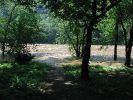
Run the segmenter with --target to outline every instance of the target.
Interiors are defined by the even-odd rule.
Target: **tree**
[[[38,21],[36,15],[33,13],[31,13],[25,10],[26,11],[19,11],[21,12],[19,16],[17,17],[15,21],[12,22],[9,28],[11,29],[8,32],[11,34],[6,38],[8,38],[8,42],[11,49],[11,51],[12,49],[14,53],[19,52],[26,47],[28,43],[31,44],[35,42],[35,39],[38,34],[39,36],[40,29],[39,31]]]
[[[2,38],[1,36],[2,49],[3,53],[2,51],[3,56],[5,52],[5,47],[9,46],[8,47],[9,51],[7,52],[16,56],[16,54],[20,53],[25,54],[29,54],[28,47],[27,49],[27,44],[33,44],[35,42],[35,38],[39,35],[40,29],[38,25],[38,18],[34,12],[25,7],[20,5],[16,2],[9,2],[8,1],[9,5],[6,4],[7,2],[2,5],[3,6],[7,8],[3,8],[2,11],[5,11],[6,9],[7,15],[3,14],[3,18],[5,22],[1,23],[3,27],[3,31],[1,28],[1,32]]]
[[[97,38],[98,42],[97,40],[96,44],[105,45],[113,45],[114,43],[114,39],[115,29],[115,25],[114,25],[116,20],[116,16],[115,18],[116,13],[114,12],[116,12],[115,9],[113,9],[109,11],[106,15],[106,17],[104,17],[102,21],[101,21],[97,24],[96,28],[98,32],[93,34],[93,35],[97,35],[95,34],[99,35],[99,38]],[[94,42],[95,42],[95,40],[91,41]],[[97,36],[93,36],[93,38],[95,37]]]
[[[67,39],[67,43],[69,44],[69,47],[71,51],[74,51],[74,55],[75,53],[77,58],[78,58],[82,57],[82,53],[83,43],[82,45],[83,39],[83,30],[79,25],[74,22],[72,22],[70,21],[66,27],[66,29],[65,27],[66,33],[64,33],[65,38]]]
[[[1,46],[2,51],[2,55],[4,58],[5,53],[6,41],[7,43],[6,39],[7,40],[8,31],[10,24],[14,19],[14,15],[13,17],[14,11],[17,6],[16,4],[12,4],[11,2],[7,2],[9,3],[13,6],[6,5],[8,4],[4,1],[2,3],[2,8],[4,9],[1,10],[3,14],[3,17],[6,23],[2,23],[4,24],[2,25],[4,29],[2,35],[2,39],[1,37],[2,41],[1,39],[2,48]]]
[[[126,48],[126,58],[125,65],[129,67],[130,67],[131,53],[132,49],[133,35],[133,19],[132,10],[133,0],[129,5],[128,13],[131,23],[131,27],[129,35],[129,37]]]
[[[124,33],[125,47],[126,60],[125,63],[126,66],[130,67],[131,53],[132,49],[132,45],[133,39],[132,40],[133,36],[132,34],[133,32],[133,17],[132,13],[133,15],[132,10],[133,1],[132,0],[128,0],[126,1],[122,1],[124,2],[120,3],[119,8],[119,12],[120,18],[119,16],[121,27],[122,25],[123,33]],[[130,38],[127,38],[128,37]]]
[[[81,69],[81,79],[83,80],[87,80],[89,79],[88,70],[88,63],[90,58],[91,48],[92,40],[91,42],[92,37],[92,33],[94,29],[94,28],[102,19],[110,9],[111,9],[119,3],[122,1],[120,0],[89,0],[85,1],[77,0],[79,1],[69,0],[64,0],[60,1],[56,0],[54,1],[48,0],[44,0],[46,4],[47,1],[47,5],[51,11],[53,11],[55,14],[56,15],[66,20],[74,20],[83,24],[87,31],[86,36],[85,46],[84,48],[82,64]]]
[[[115,44],[114,49],[114,61],[118,60],[117,59],[117,51],[118,39],[118,32],[119,28],[118,30],[119,26],[119,16],[117,12],[116,16],[115,27],[115,33],[114,37],[115,39],[114,46]]]
[[[130,34],[127,46],[126,53],[126,58],[125,65],[129,67],[130,67],[131,53],[132,49],[133,35],[133,27],[132,25],[130,32]]]
[[[63,43],[63,39],[61,37],[63,36],[61,36],[64,32],[64,23],[61,19],[57,18],[54,17],[52,13],[51,15],[47,9],[47,12],[41,13],[42,14],[38,13],[40,17],[40,24],[39,24],[41,29],[42,29],[41,35],[42,34],[40,37],[38,37],[37,43],[52,43],[50,44],[55,43]],[[46,10],[45,6],[43,9],[44,10]]]

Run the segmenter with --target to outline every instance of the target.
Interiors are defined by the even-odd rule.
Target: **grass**
[[[38,88],[38,87],[40,83],[46,81],[44,80],[46,76],[48,71],[50,70],[50,66],[41,63],[33,62],[26,64],[21,64],[13,63],[4,62],[0,63],[0,100],[29,100],[29,95],[31,100],[32,97],[35,93],[38,99],[39,99],[38,95],[40,95]],[[33,97],[34,99],[36,98],[34,97]],[[41,95],[40,97],[42,97]]]
[[[124,66],[116,68],[115,66],[114,68],[111,66],[105,66],[95,65],[91,65],[89,71],[89,76],[92,78],[98,78],[100,76],[106,76],[113,75],[111,76],[115,75],[113,76],[118,75],[122,75],[122,74],[126,76],[127,75],[131,76],[132,74],[133,76],[133,69],[132,68],[128,68]],[[63,67],[65,71],[65,73],[68,79],[73,80],[79,80],[81,69],[80,65],[76,65],[68,64],[70,65],[66,65]],[[95,75],[98,74],[100,75]]]
[[[132,68],[120,67],[102,66],[96,65],[91,65],[89,74],[91,79],[86,82],[81,81],[79,80],[80,74],[80,65],[67,65],[63,67],[66,76],[66,80],[62,81],[53,79],[52,84],[52,90],[54,91],[50,92],[44,93],[39,90],[39,86],[43,83],[45,83],[45,78],[47,77],[47,73],[50,71],[51,67],[45,64],[33,62],[32,63],[19,65],[20,64],[14,63],[13,63],[4,62],[0,63],[0,100],[54,100],[74,100],[72,99],[79,100],[132,100],[133,92],[133,70]]]
[[[80,96],[78,97],[85,98],[93,98],[93,100],[100,100],[98,99],[107,100],[132,100],[133,92],[133,69],[131,68],[121,67],[115,68],[108,66],[91,65],[90,68],[89,77],[90,75],[90,80],[87,81],[89,82],[85,82],[79,81],[80,75],[80,65],[68,65],[64,66],[65,73],[67,77],[65,78],[70,81],[71,81],[76,84],[79,84],[76,87],[79,89],[74,91],[82,91],[83,93],[80,94],[80,92],[79,93]]]

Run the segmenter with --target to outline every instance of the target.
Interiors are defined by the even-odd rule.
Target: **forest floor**
[[[127,92],[126,89],[123,93],[118,93],[121,92],[121,88],[117,90],[117,88],[116,87],[121,81],[116,82],[118,83],[114,83],[112,81],[112,77],[111,76],[111,81],[109,77],[106,78],[106,79],[107,80],[113,83],[112,84],[109,84],[109,82],[106,84],[100,82],[100,81],[104,82],[105,79],[98,81],[94,80],[88,83],[80,82],[74,82],[71,80],[67,80],[64,70],[62,66],[70,64],[76,65],[74,64],[81,64],[81,60],[79,59],[77,60],[72,57],[70,51],[69,53],[68,46],[66,45],[61,45],[43,44],[45,45],[40,45],[36,46],[36,49],[31,52],[35,55],[35,61],[44,62],[42,63],[47,63],[53,66],[52,71],[51,69],[46,79],[48,81],[40,86],[40,90],[45,93],[45,99],[48,100],[74,100],[72,99],[79,100],[100,100],[98,99],[107,100],[124,100],[123,96],[126,91],[127,93],[126,94],[127,98],[124,99],[127,100],[132,100],[129,98],[133,96],[133,95],[131,92]],[[124,62],[124,46],[118,46],[118,61],[113,61],[113,46],[92,46],[91,61],[91,65],[110,66],[116,68],[122,67]],[[120,75],[120,80],[124,77]],[[101,89],[102,85],[105,85],[103,89]],[[126,83],[124,79],[124,82],[122,81],[124,84]],[[133,84],[131,83],[128,88]],[[130,77],[131,80],[126,81],[128,82],[132,80]],[[99,82],[97,86],[97,84],[94,84],[98,82]],[[112,86],[110,85],[114,85],[115,84],[116,86]],[[101,73],[97,75],[101,75]],[[109,86],[105,86],[108,84]],[[110,90],[107,89],[110,88]]]

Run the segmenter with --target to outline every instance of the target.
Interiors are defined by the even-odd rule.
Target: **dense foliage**
[[[17,100],[17,99],[21,100],[25,100],[25,97],[28,100],[34,100],[40,98],[36,95],[40,94],[41,95],[39,88],[41,89],[41,83],[44,82],[44,76],[45,78],[49,69],[50,71],[50,66],[49,66],[45,64],[32,62],[33,63],[24,64],[20,65],[16,63],[1,62],[0,67],[0,99],[9,100],[13,100],[13,99]]]

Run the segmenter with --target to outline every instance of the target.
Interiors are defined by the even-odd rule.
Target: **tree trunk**
[[[90,24],[87,28],[87,33],[85,45],[83,56],[81,70],[81,79],[84,80],[88,80],[89,78],[89,74],[88,65],[90,57],[91,49],[91,44],[92,40],[91,42],[92,36],[93,26],[95,26]]]
[[[133,24],[132,27],[130,31],[130,37],[127,45],[126,54],[126,58],[125,65],[128,67],[130,67],[131,55],[132,48],[133,36]]]
[[[75,51],[76,53],[76,57],[79,58],[80,56],[80,48],[79,37],[79,33],[77,31],[76,36],[76,51]]]
[[[115,40],[114,53],[114,61],[118,60],[117,59],[117,50],[118,38],[118,18],[116,19],[115,32]]]
[[[84,50],[85,46],[86,34],[86,29],[85,27],[84,32],[82,38],[83,38],[82,43],[82,48],[81,57],[83,57]]]
[[[120,21],[124,34],[125,48],[125,54],[127,50],[126,51],[127,47],[127,32],[125,28],[122,20],[120,18]]]
[[[74,51],[76,52],[76,57],[79,58],[80,58],[80,51],[78,50]]]
[[[6,57],[5,56],[5,42],[3,40],[2,45],[2,58]]]
[[[128,34],[125,27],[124,26],[124,22],[123,24],[122,17],[123,17],[122,14],[123,16],[121,6],[119,4],[119,13],[120,15],[119,20],[124,33],[123,36],[124,36],[125,46],[125,55],[126,57],[127,45],[127,34]]]
[[[92,38],[92,34],[94,26],[95,25],[96,25],[97,20],[96,16],[97,12],[97,1],[95,0],[93,0],[92,5],[92,21],[89,22],[91,23],[87,26],[87,30],[86,39],[85,46],[83,56],[81,70],[81,79],[84,80],[88,80],[89,78],[89,70],[88,67],[90,66],[88,66],[90,58],[91,50]]]
[[[115,43],[114,50],[114,61],[117,61],[117,43]]]
[[[5,56],[5,50],[6,46],[7,34],[6,35],[5,33],[4,38],[2,42],[2,57],[4,60]]]

